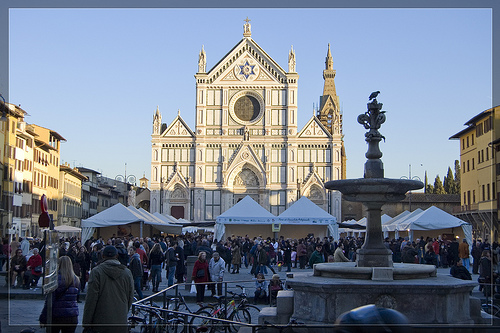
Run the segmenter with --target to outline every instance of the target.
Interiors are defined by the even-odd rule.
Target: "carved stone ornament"
[[[236,177],[234,181],[234,185],[236,186],[253,187],[257,187],[259,186],[259,182],[258,178],[252,170],[248,169],[242,169],[242,170]]]
[[[247,59],[243,59],[240,63],[235,65],[234,70],[234,74],[238,80],[247,82],[255,80],[255,78],[257,78],[259,74],[259,67],[252,59],[246,58]]]

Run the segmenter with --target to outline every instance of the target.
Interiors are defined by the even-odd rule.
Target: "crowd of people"
[[[97,299],[103,292],[96,289],[100,284],[95,281],[110,279],[122,281],[116,286],[127,300],[122,307],[129,309],[135,291],[138,298],[143,298],[143,290],[151,286],[153,292],[158,292],[160,283],[164,276],[168,286],[185,282],[188,273],[196,284],[196,298],[198,303],[204,303],[206,289],[221,296],[224,273],[241,274],[243,266],[255,279],[254,301],[268,300],[270,295],[283,287],[275,270],[290,272],[292,268],[300,270],[313,267],[316,263],[356,261],[356,250],[362,246],[364,239],[360,237],[348,237],[335,240],[331,237],[318,238],[311,235],[298,239],[272,238],[241,236],[233,236],[217,241],[210,235],[187,234],[173,237],[133,237],[91,238],[83,243],[76,237],[61,239],[59,251],[59,285],[54,304],[68,309],[60,312],[64,320],[54,318],[55,322],[71,326],[75,321],[74,302],[78,302],[78,296],[89,284],[86,302],[95,306],[84,318],[89,323],[95,323],[98,318],[93,317],[99,307]],[[495,280],[500,272],[500,247],[496,242],[491,245],[487,241],[474,240],[472,247],[463,239],[461,243],[456,239],[446,241],[439,238],[421,238],[411,241],[407,238],[385,239],[383,244],[392,251],[393,262],[428,264],[443,268],[450,268],[450,275],[463,279],[472,279],[472,274],[479,275],[478,280],[487,284]],[[36,238],[31,240],[14,238],[10,244],[6,239],[2,240],[0,269],[8,269],[11,287],[33,288],[37,286],[42,270],[44,242]],[[187,256],[197,256],[194,268],[189,273],[186,266]],[[266,280],[265,276],[271,271],[272,279]],[[46,320],[42,312],[41,322]]]

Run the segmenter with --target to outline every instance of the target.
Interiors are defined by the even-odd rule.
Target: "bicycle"
[[[208,305],[199,309],[197,313],[201,313],[208,314],[210,317],[220,319],[227,319],[230,321],[251,324],[253,319],[256,321],[260,312],[259,308],[253,305],[249,304],[245,290],[245,288],[239,285],[235,285],[241,289],[242,289],[242,293],[238,294],[230,291],[226,292],[234,297],[224,304],[225,296],[215,296],[218,301],[217,303]],[[238,330],[238,325],[234,323],[227,323],[223,321],[213,321],[212,324],[211,332],[224,331],[227,327],[232,333]]]

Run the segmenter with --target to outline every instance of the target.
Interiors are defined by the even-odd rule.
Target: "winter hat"
[[[117,249],[113,246],[111,245],[109,245],[104,248],[102,253],[103,257],[112,258],[117,256]]]

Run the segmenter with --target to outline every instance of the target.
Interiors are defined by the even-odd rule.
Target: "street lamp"
[[[411,176],[411,164],[409,164],[409,173],[408,177],[404,176],[400,177],[400,179],[404,179],[415,180],[421,181],[421,179],[417,176]],[[409,190],[409,210],[411,213],[411,194],[412,194],[411,190]],[[422,167],[422,164],[421,165]]]

